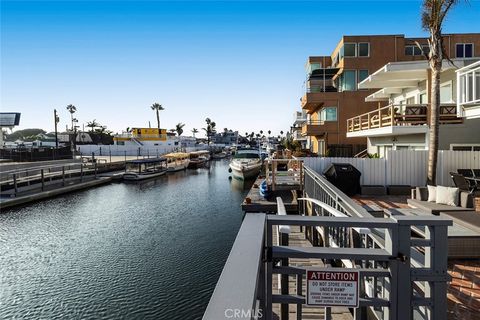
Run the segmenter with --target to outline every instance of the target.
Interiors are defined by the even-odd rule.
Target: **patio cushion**
[[[427,201],[432,202],[436,202],[437,197],[436,194],[436,186],[427,185],[428,191],[428,197]]]
[[[459,190],[458,188],[454,188],[441,186],[437,186],[436,191],[436,201],[434,201],[438,204],[443,204],[453,206],[458,206],[459,198]],[[430,197],[429,195],[429,199],[430,201]]]
[[[465,211],[472,210],[473,212],[473,208],[468,208],[453,206],[442,204],[434,203],[426,201],[423,201],[415,199],[407,199],[407,203],[412,207],[418,208],[419,209],[431,214],[437,215],[441,212],[460,211]]]

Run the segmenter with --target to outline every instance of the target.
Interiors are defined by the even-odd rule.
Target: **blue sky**
[[[61,119],[60,128],[64,128],[70,118],[64,106],[71,103],[79,108],[76,116],[81,124],[94,119],[114,131],[120,131],[128,127],[156,125],[156,117],[149,107],[154,101],[163,104],[166,110],[161,113],[161,127],[173,128],[178,121],[186,124],[185,130],[204,127],[204,119],[209,116],[221,130],[226,127],[244,132],[271,130],[275,133],[288,130],[293,118],[293,112],[301,107],[299,101],[305,76],[304,64],[308,55],[329,55],[343,34],[405,34],[410,37],[425,35],[420,26],[420,1],[189,1],[76,1],[30,2],[1,0],[1,75],[0,110],[22,112],[21,128],[39,127],[53,131],[53,108],[59,110]],[[444,32],[479,32],[479,0],[458,4],[445,23]]]

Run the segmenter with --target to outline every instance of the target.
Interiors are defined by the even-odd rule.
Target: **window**
[[[407,105],[411,105],[415,104],[415,97],[410,97],[406,99],[406,103]]]
[[[370,44],[368,43],[358,43],[358,56],[361,57],[369,57],[370,55]]]
[[[453,101],[452,98],[452,83],[450,82],[440,86],[440,102],[443,103],[449,103]]]
[[[356,44],[354,43],[345,43],[342,49],[342,57],[356,57]]]
[[[415,45],[408,45],[406,46],[405,47],[405,55],[408,56],[422,56],[422,51],[423,49],[424,51],[427,49],[429,50],[428,46],[422,46],[422,50],[417,46]]]
[[[460,44],[456,44],[456,57],[459,58],[473,57],[473,45],[472,43],[468,44],[462,43],[458,43]]]
[[[337,108],[335,107],[324,107],[320,112],[320,120],[323,121],[337,121]]]
[[[356,71],[354,70],[346,70],[342,73],[340,83],[341,81],[341,90],[344,91],[355,91],[356,89]]]
[[[117,141],[117,145],[125,145],[125,142],[123,141]]]
[[[358,81],[359,83],[366,79],[369,75],[369,71],[367,70],[359,70],[358,73]]]
[[[452,151],[480,151],[480,145],[476,144],[470,145],[463,145],[457,144],[459,145],[453,144],[452,145],[451,143],[450,148]]]

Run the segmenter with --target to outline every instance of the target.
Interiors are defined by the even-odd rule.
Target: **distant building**
[[[238,136],[238,131],[234,131],[230,130],[228,131],[224,131],[220,133],[215,133],[211,138],[211,142],[215,144],[221,144],[228,145],[237,144],[239,135]]]

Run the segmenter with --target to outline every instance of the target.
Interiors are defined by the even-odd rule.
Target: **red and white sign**
[[[330,269],[309,269],[307,272],[307,305],[329,307],[339,306],[348,307],[358,307],[359,295],[359,271],[337,271]]]

